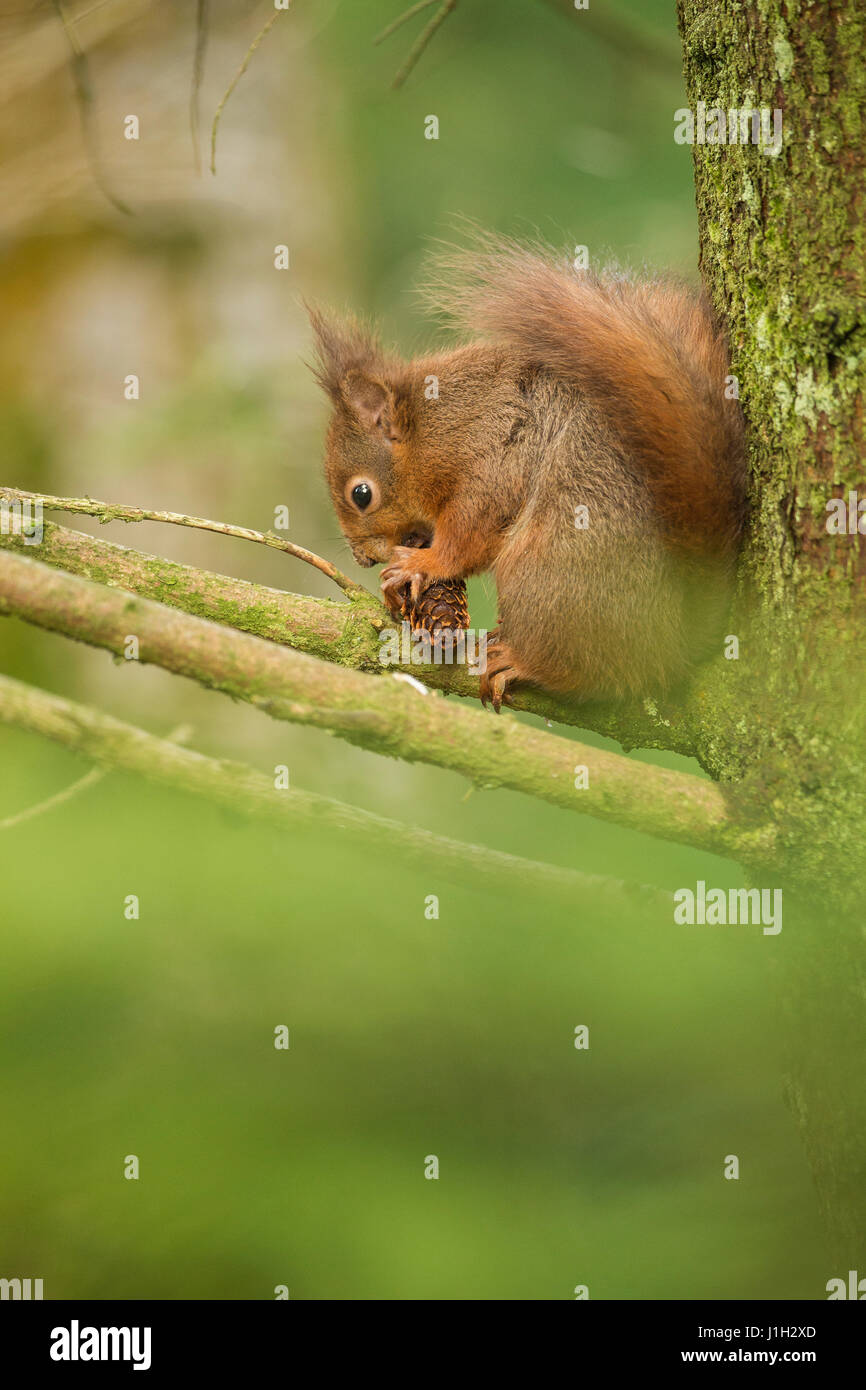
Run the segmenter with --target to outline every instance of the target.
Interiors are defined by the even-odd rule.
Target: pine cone
[[[437,632],[448,631],[455,632],[469,627],[469,614],[465,581],[461,579],[433,580],[414,604],[406,592],[402,597],[401,617],[409,621],[413,631],[425,631],[435,637]]]

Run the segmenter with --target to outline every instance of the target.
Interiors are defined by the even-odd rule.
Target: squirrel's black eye
[[[359,483],[352,488],[351,495],[352,500],[359,510],[365,510],[369,505],[373,496],[372,490],[368,484],[364,483]]]

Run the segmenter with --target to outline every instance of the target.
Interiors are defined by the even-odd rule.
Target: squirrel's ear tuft
[[[369,429],[380,428],[389,434],[392,414],[392,400],[390,391],[382,382],[357,370],[352,370],[346,376],[342,384],[342,392],[344,399],[363,426]]]
[[[382,364],[381,350],[374,335],[356,320],[329,318],[317,307],[306,304],[306,308],[314,334],[316,347],[316,362],[312,368],[318,382],[335,403],[348,398],[344,387],[349,374],[376,375]]]

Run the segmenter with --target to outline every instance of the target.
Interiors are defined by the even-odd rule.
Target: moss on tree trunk
[[[863,427],[866,319],[866,15],[861,0],[764,0],[723,7],[713,0],[678,0],[689,108],[765,108],[782,113],[782,143],[776,152],[749,143],[693,145],[702,274],[711,298],[729,326],[733,363],[749,433],[752,475],[751,526],[731,630],[741,636],[741,659],[714,681],[710,692],[716,773],[742,775],[744,795],[773,812],[787,852],[784,985],[793,1061],[788,1096],[801,1129],[838,1259],[866,1273],[866,980],[860,876],[866,813],[866,542],[858,533],[828,533],[827,500],[854,492],[866,500]]]

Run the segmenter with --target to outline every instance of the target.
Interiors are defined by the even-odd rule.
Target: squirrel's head
[[[400,366],[384,357],[374,337],[354,321],[334,323],[313,308],[308,310],[318,349],[315,375],[332,403],[333,411],[326,438],[325,475],[340,525],[358,564],[369,566],[389,560],[395,546],[428,544],[433,531],[415,511],[400,482],[401,445],[405,437],[405,411],[401,407]]]

